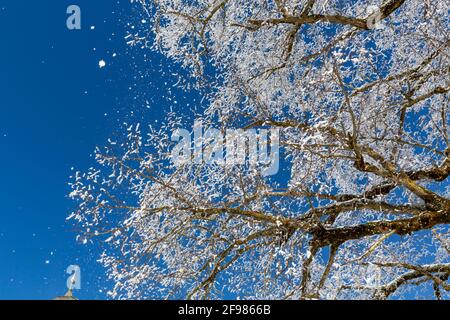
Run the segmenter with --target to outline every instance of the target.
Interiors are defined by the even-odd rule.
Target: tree
[[[324,0],[196,0],[139,0],[138,4],[151,22],[152,29],[136,33],[129,43],[160,51],[188,70],[210,103],[200,120],[223,129],[276,128],[280,130],[281,177],[263,175],[252,167],[219,162],[214,165],[189,161],[174,166],[170,133],[186,124],[179,115],[171,114],[160,129],[131,126],[125,142],[96,150],[97,166],[74,177],[71,196],[79,202],[71,217],[83,227],[83,235],[106,245],[101,259],[116,284],[112,295],[123,298],[218,298],[225,297],[284,299],[382,299],[394,297],[425,297],[448,298],[450,269],[450,188],[449,99],[449,1],[412,0],[352,1]]]

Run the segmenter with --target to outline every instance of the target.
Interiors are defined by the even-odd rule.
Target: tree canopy
[[[115,284],[112,296],[122,298],[183,298],[202,299],[232,297],[253,299],[384,299],[397,297],[448,298],[450,269],[450,186],[449,96],[450,82],[449,2],[444,0],[291,0],[141,0],[136,2],[151,24],[151,29],[135,33],[129,43],[147,50],[158,50],[188,71],[197,90],[203,90],[209,105],[200,117],[203,122],[220,130],[277,128],[280,132],[281,177],[263,175],[252,167],[221,162],[214,165],[189,161],[176,165],[173,161],[171,134],[175,129],[184,127],[183,114],[170,114],[165,124],[158,128],[134,125],[127,130],[125,142],[96,149],[97,165],[85,173],[78,172],[72,182],[72,196],[79,204],[70,217],[83,227],[83,236],[105,245],[101,260]]]

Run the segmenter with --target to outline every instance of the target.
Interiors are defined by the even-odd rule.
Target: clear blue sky
[[[74,204],[67,198],[69,177],[72,167],[83,170],[93,164],[90,155],[95,146],[105,144],[107,138],[119,132],[119,124],[125,121],[151,121],[161,118],[169,104],[162,90],[166,81],[175,80],[161,72],[161,57],[151,53],[127,49],[124,38],[130,16],[138,17],[130,10],[130,1],[93,0],[56,1],[52,0],[34,1],[0,0],[0,35],[2,43],[0,54],[0,299],[47,299],[65,292],[66,268],[71,264],[79,264],[82,270],[82,290],[75,293],[82,299],[103,299],[108,285],[104,278],[103,269],[96,262],[98,250],[91,246],[83,246],[76,243],[74,226],[64,220]],[[71,4],[78,4],[82,11],[82,31],[69,31],[66,27],[66,7]],[[99,69],[98,62],[103,59],[108,63],[105,68]],[[147,110],[145,101],[150,101],[151,108]]]

